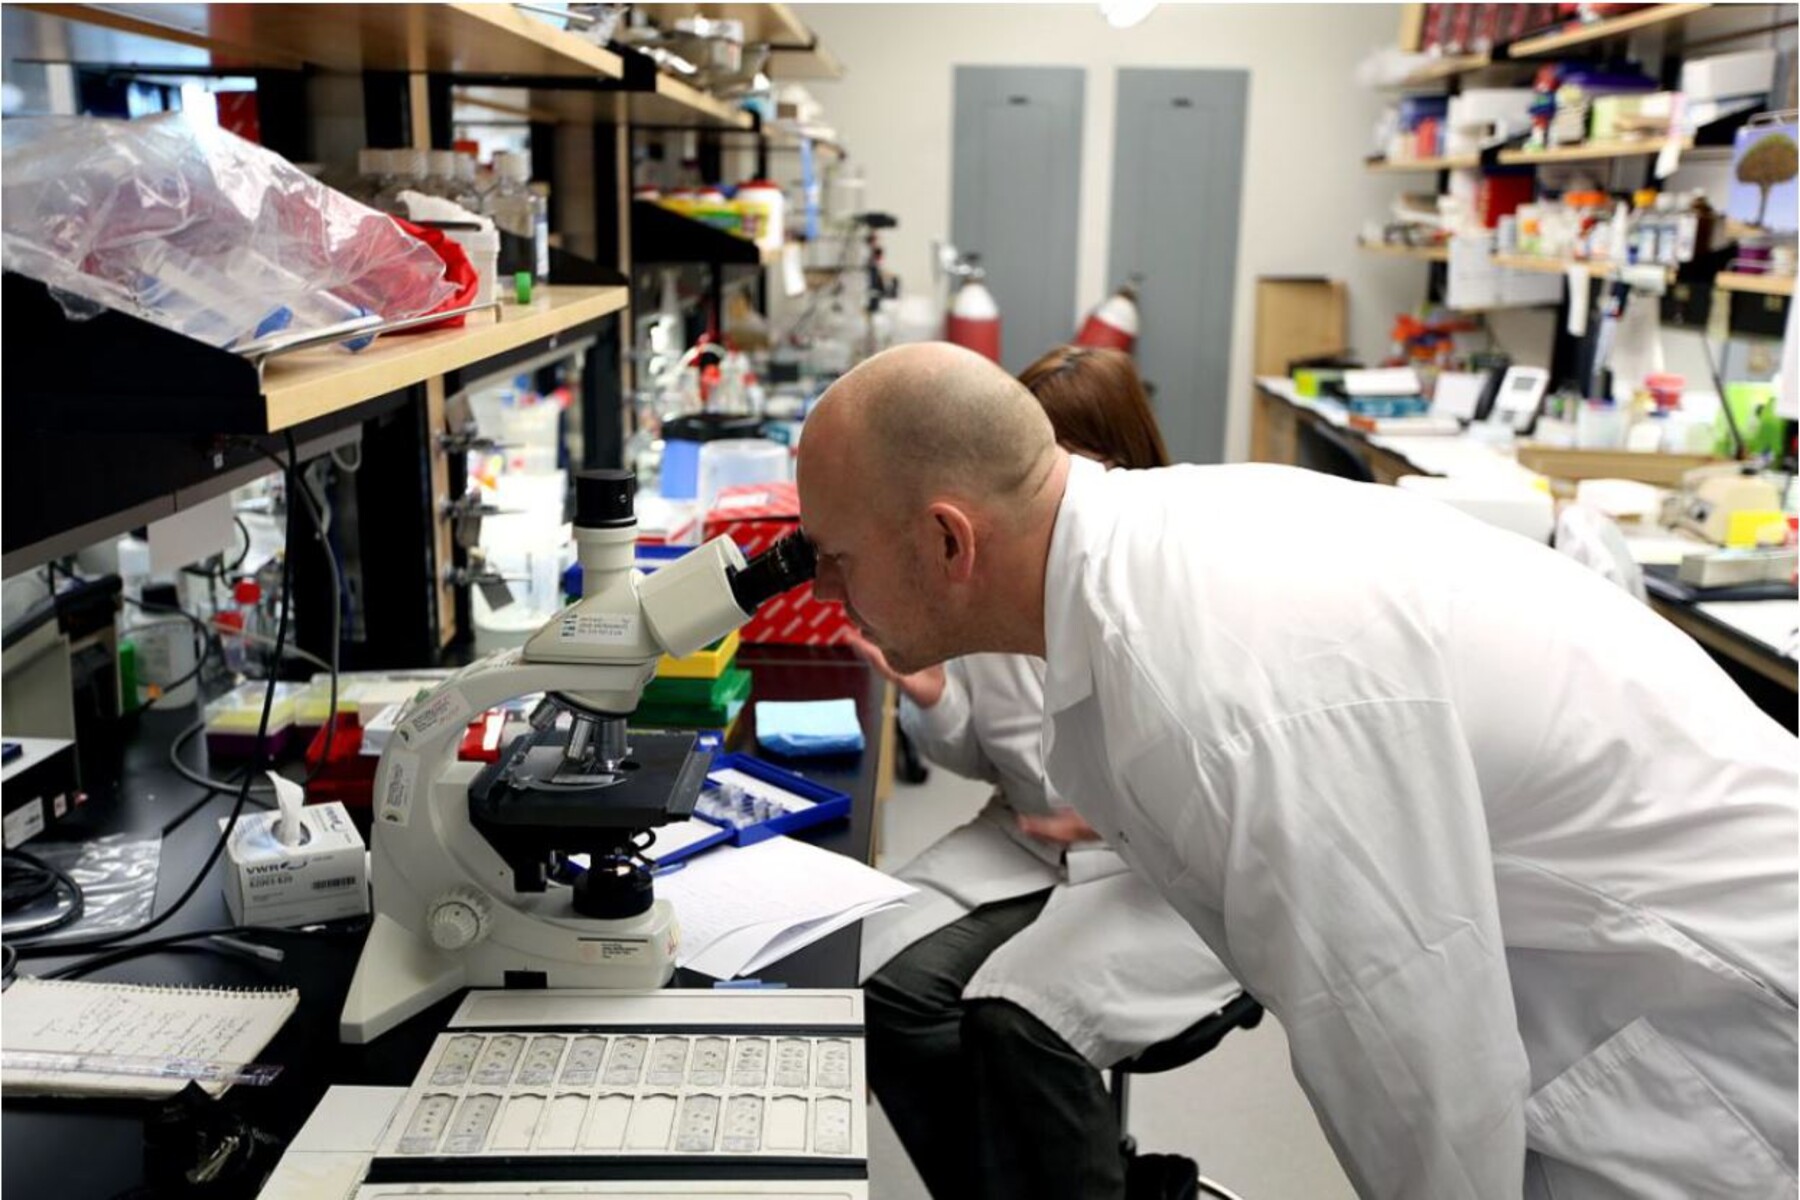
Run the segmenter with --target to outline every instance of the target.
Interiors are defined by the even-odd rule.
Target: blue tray
[[[696,811],[694,817],[720,826],[717,834],[656,857],[658,869],[666,868],[720,844],[744,846],[832,821],[848,818],[852,807],[849,795],[821,785],[798,774],[749,755],[733,753],[716,756],[703,785],[704,791],[716,791],[719,787],[710,777],[717,771],[734,770],[812,802],[810,808],[746,826],[729,826]]]

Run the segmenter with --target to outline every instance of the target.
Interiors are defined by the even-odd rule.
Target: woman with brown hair
[[[1018,379],[1034,394],[1052,421],[1059,442],[1065,449],[1111,466],[1138,469],[1168,466],[1171,460],[1132,359],[1121,351],[1065,345],[1041,357],[1022,372]]]
[[[927,1186],[935,1196],[1108,1198],[1128,1196],[1128,1166],[1101,1070],[1187,1029],[1242,990],[1197,935],[1148,883],[1130,872],[1046,783],[1041,755],[1044,663],[1027,656],[982,653],[904,677],[892,671],[876,646],[855,637],[855,649],[895,682],[902,694],[901,724],[924,755],[958,774],[994,782],[995,795],[977,818],[939,840],[898,873],[917,888],[904,907],[866,922],[863,958],[871,1083]],[[1116,351],[1061,347],[1035,362],[1019,378],[1041,401],[1064,448],[1113,467],[1136,469],[1168,465],[1168,454],[1130,357]]]

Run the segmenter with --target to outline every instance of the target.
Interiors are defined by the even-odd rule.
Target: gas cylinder
[[[996,301],[984,283],[985,271],[971,263],[960,271],[962,283],[954,295],[946,321],[945,340],[974,351],[998,363],[1001,355],[1001,319]]]
[[[1139,313],[1135,283],[1126,283],[1093,310],[1087,317],[1075,339],[1075,344],[1088,347],[1121,350],[1128,354],[1133,353],[1139,330]]]

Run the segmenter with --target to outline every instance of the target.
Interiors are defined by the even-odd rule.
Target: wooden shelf
[[[32,4],[25,6],[53,16],[208,49],[215,67],[293,67],[308,64],[336,71],[385,70],[450,74],[619,79],[622,75],[621,56],[501,3],[308,4],[241,3],[237,4]]]
[[[497,316],[486,312],[468,317],[464,329],[385,337],[358,354],[329,346],[272,359],[265,366],[262,389],[269,432],[287,429],[537,341],[627,308],[630,289],[623,287],[539,285],[530,305],[505,304]]]
[[[1452,55],[1444,56],[1437,61],[1410,74],[1391,86],[1404,88],[1424,86],[1443,82],[1462,74],[1483,69],[1493,64],[1492,55],[1484,54]]]
[[[766,132],[764,136],[770,150],[798,151],[803,137],[798,134],[779,130]],[[824,155],[839,158],[847,157],[847,153],[841,145],[825,139],[812,138],[815,155]]]
[[[1479,167],[1480,162],[1479,154],[1404,160],[1376,159],[1365,160],[1365,167],[1372,172],[1390,173],[1413,172],[1432,172]]]
[[[783,4],[654,3],[643,8],[660,28],[672,29],[677,21],[696,16],[743,21],[746,43],[767,43],[772,50],[764,71],[772,78],[784,80],[835,79],[843,77],[843,68],[833,56],[821,46],[794,6]]]
[[[806,47],[777,47],[772,50],[766,69],[771,78],[779,80],[837,80],[844,76],[845,68],[826,48],[816,42]]]
[[[675,125],[747,130],[753,127],[753,117],[733,102],[717,99],[670,75],[658,72],[654,92],[638,92],[630,94],[630,112],[633,123]]]
[[[1659,154],[1668,143],[1665,139],[1650,138],[1583,143],[1579,145],[1561,146],[1538,150],[1505,150],[1498,155],[1501,165],[1528,165],[1615,159]],[[1680,142],[1681,150],[1692,149],[1692,138],[1683,138]]]
[[[1573,48],[1612,38],[1620,37],[1637,31],[1684,18],[1712,7],[1703,3],[1662,4],[1624,15],[1595,22],[1573,24],[1555,32],[1530,37],[1510,44],[1505,50],[1510,58],[1528,58],[1557,54]]]
[[[650,85],[653,90],[635,91],[605,90],[588,87],[542,87],[518,88],[471,86],[454,89],[455,103],[485,109],[503,118],[551,123],[596,124],[621,124],[629,122],[641,125],[748,131],[755,126],[750,114],[659,71]]]
[[[1431,262],[1447,262],[1449,255],[1448,247],[1417,247],[1378,243],[1365,242],[1359,242],[1359,248],[1365,252],[1394,257],[1402,257]]]
[[[787,46],[804,45],[810,42],[812,35],[793,7],[786,4],[764,4],[660,3],[644,5],[643,10],[659,28],[673,29],[678,21],[700,16],[717,20],[735,20],[743,23],[745,42]]]
[[[1795,276],[1757,275],[1734,272],[1721,272],[1715,278],[1714,287],[1720,290],[1786,297],[1794,296]]]
[[[1650,264],[1621,264],[1606,260],[1591,261],[1549,258],[1530,255],[1494,255],[1492,261],[1495,266],[1511,270],[1562,275],[1572,268],[1583,268],[1592,278],[1605,278],[1627,269],[1638,270]],[[1669,276],[1673,272],[1666,267],[1661,269]]]

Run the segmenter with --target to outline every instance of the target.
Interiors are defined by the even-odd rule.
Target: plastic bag
[[[75,842],[41,841],[29,843],[27,849],[41,860],[68,873],[83,892],[83,914],[80,919],[46,937],[42,945],[52,945],[55,939],[121,934],[135,929],[150,919],[154,908],[161,852],[161,838],[116,834]],[[9,921],[7,932],[28,929],[39,922],[34,912]]]
[[[399,228],[391,218],[315,181],[278,155],[201,120],[173,112],[133,121],[62,117],[23,118],[6,121],[0,163],[0,254],[6,268],[48,284],[72,319],[113,308],[225,349],[278,333],[315,332],[374,314],[387,321],[430,312],[456,293],[436,252]]]

